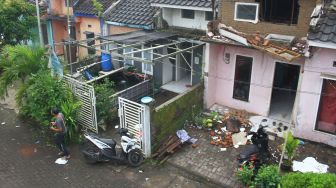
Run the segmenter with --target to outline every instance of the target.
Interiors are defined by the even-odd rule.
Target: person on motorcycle
[[[50,126],[51,131],[55,132],[55,138],[56,146],[59,148],[60,152],[58,155],[67,158],[65,159],[69,159],[70,158],[70,154],[65,144],[65,139],[66,129],[65,125],[64,118],[63,114],[59,112],[60,111],[56,108],[54,108],[51,110],[51,114],[57,119],[53,122],[51,122],[51,128]]]

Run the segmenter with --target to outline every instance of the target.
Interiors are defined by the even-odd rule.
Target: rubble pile
[[[233,145],[236,149],[240,145],[245,145],[247,142],[246,136],[246,132],[245,132],[251,125],[248,114],[246,111],[238,110],[232,110],[222,115],[221,120],[214,123],[215,125],[211,131],[210,132],[210,137],[211,139],[210,144],[224,148],[233,147]]]
[[[272,40],[266,36],[269,35],[263,35],[258,32],[252,34],[248,34],[238,31],[231,27],[224,25],[226,24],[219,23],[219,21],[212,21],[214,22],[209,22],[208,27],[208,31],[207,36],[201,38],[206,41],[208,40],[230,44],[237,45],[248,46],[265,52],[273,56],[283,60],[289,61],[293,61],[305,55],[308,50],[308,46],[305,38],[292,40],[289,42],[285,40]]]

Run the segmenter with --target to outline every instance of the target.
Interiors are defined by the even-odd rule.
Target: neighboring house
[[[96,37],[97,35],[101,35],[102,34],[104,22],[102,17],[99,18],[97,15],[98,13],[93,4],[92,0],[80,0],[75,3],[73,8],[76,25],[76,40],[84,40]],[[103,10],[102,11],[102,15],[106,11],[113,7],[117,1],[115,0],[97,0],[102,6]],[[87,56],[87,55],[91,55],[96,54],[95,50],[83,48],[79,48],[78,54],[79,58],[83,58]],[[92,41],[88,41],[88,45],[96,45]]]
[[[282,53],[285,48],[292,49],[291,45],[300,38],[306,36],[309,28],[310,17],[316,5],[314,1],[300,0],[288,0],[254,1],[250,0],[240,1],[230,1],[222,0],[221,3],[220,15],[221,21],[227,27],[220,32],[224,35],[212,38],[215,40],[209,40],[206,50],[206,61],[204,81],[205,81],[205,103],[208,108],[216,104],[227,106],[233,108],[246,110],[253,113],[287,122],[292,122],[295,118],[295,114],[298,102],[297,97],[302,78],[304,61],[303,52],[297,53],[290,50],[281,57],[276,53]],[[256,38],[260,38],[265,35],[270,44],[282,44],[280,46],[287,46],[282,49],[273,49],[273,54],[265,50],[268,46],[268,42],[264,44],[253,44]],[[235,35],[227,31],[232,27],[237,30]],[[295,58],[284,57],[290,54],[296,54]],[[214,32],[208,36],[219,35]],[[245,35],[253,38],[244,38]],[[222,36],[228,37],[222,40]]]
[[[69,5],[67,4],[67,0],[50,0],[48,2],[48,8],[47,15],[43,17],[43,19],[46,23],[48,32],[48,44],[55,47],[55,52],[59,55],[63,55],[64,53],[64,46],[59,43],[63,42],[68,39],[69,39],[69,32],[70,29],[70,34],[72,39],[76,38],[75,28],[73,16],[73,12],[72,5],[73,1],[72,0],[68,0],[69,1]],[[69,30],[68,29],[68,23],[67,16],[69,10],[69,16],[70,26]]]
[[[186,28],[191,29],[206,30],[208,22],[213,20],[214,16],[212,9],[212,5],[211,0],[190,0],[186,1],[166,0],[151,0],[151,5],[156,7],[160,7],[162,10],[162,16],[164,21],[169,27],[173,27]],[[215,4],[214,7],[218,7]]]
[[[336,147],[336,26],[336,5],[333,10],[329,9],[330,6],[325,6],[323,13],[320,17],[316,25],[312,27],[308,35],[308,43],[311,49],[312,58],[306,59],[302,76],[300,97],[299,100],[295,131],[295,136],[311,140],[318,142],[322,142]]]
[[[142,30],[151,30],[155,29],[154,19],[158,12],[158,8],[150,6],[149,0],[119,0],[117,4],[111,9],[105,13],[105,22],[107,26],[107,30],[105,35],[109,35],[125,33],[133,31]]]

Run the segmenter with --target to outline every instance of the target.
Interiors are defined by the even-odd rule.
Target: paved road
[[[35,143],[39,140],[34,135],[32,126],[26,124],[22,120],[18,119],[14,111],[6,109],[0,105],[0,136],[1,140],[0,145],[0,188],[13,188],[20,187],[31,188],[64,187],[125,187],[129,188],[134,187],[179,187],[183,188],[194,187],[210,187],[210,184],[206,183],[198,182],[197,179],[182,172],[175,168],[168,166],[154,166],[148,163],[138,168],[132,168],[122,165],[107,163],[95,165],[86,164],[81,155],[77,146],[69,147],[72,153],[72,157],[67,165],[59,165],[54,163],[58,152],[55,147],[47,146],[44,142]],[[143,170],[142,174],[139,170]]]

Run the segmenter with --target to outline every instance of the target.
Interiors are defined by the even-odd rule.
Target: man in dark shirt
[[[63,156],[67,158],[68,159],[70,158],[70,154],[65,144],[65,139],[66,129],[65,125],[64,118],[63,114],[59,112],[60,111],[56,108],[53,108],[51,112],[51,113],[56,119],[56,121],[51,123],[52,126],[50,128],[52,131],[56,133],[55,136],[55,141],[57,146],[61,152],[60,151],[59,156]]]

